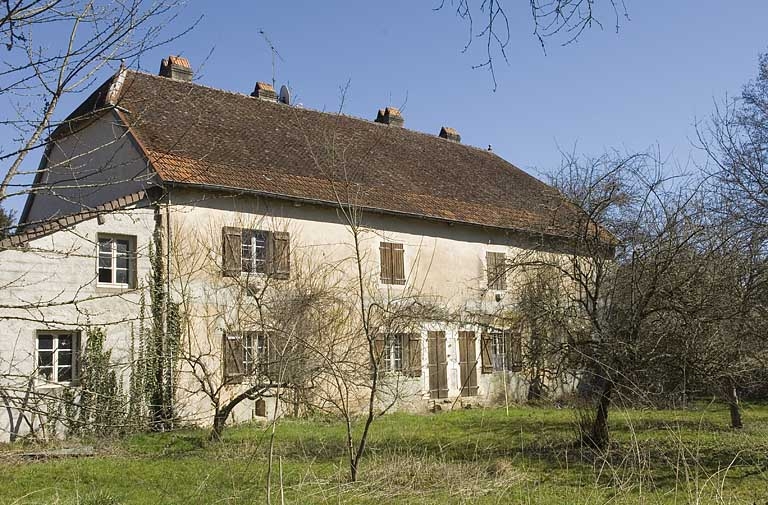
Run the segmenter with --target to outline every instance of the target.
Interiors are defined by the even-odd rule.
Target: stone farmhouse
[[[18,233],[0,242],[0,361],[4,384],[0,429],[5,435],[37,429],[44,422],[29,398],[77,385],[88,327],[103,327],[113,361],[125,383],[139,337],[156,317],[168,324],[170,310],[178,314],[180,342],[161,348],[176,364],[171,376],[179,414],[187,422],[208,423],[216,402],[231,398],[257,381],[267,385],[262,392],[285,380],[268,376],[265,366],[289,338],[316,339],[303,345],[302,364],[313,363],[306,401],[324,407],[333,382],[321,378],[324,372],[346,379],[358,372],[363,385],[371,373],[370,355],[376,359],[383,403],[390,400],[396,408],[425,410],[437,404],[489,403],[505,395],[512,400],[525,391],[524,356],[525,333],[505,315],[516,307],[515,274],[508,271],[507,260],[518,253],[570,254],[583,216],[555,190],[486,149],[463,145],[457,131],[444,126],[437,136],[406,129],[402,114],[393,106],[380,110],[373,121],[294,106],[267,84],[258,83],[250,96],[194,84],[189,63],[182,57],[164,59],[159,76],[122,68],[92,93],[52,134],[20,220]],[[250,396],[233,410],[231,420],[240,421],[281,411],[274,394]],[[330,301],[311,311],[301,300],[323,295]],[[360,359],[361,368],[335,366],[352,355]],[[152,314],[155,302],[163,314]]]

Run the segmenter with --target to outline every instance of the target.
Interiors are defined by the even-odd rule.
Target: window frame
[[[113,234],[106,234],[98,233],[96,243],[97,248],[96,255],[96,278],[98,287],[128,289],[136,287],[136,236]],[[103,256],[102,245],[103,241],[108,241],[111,245],[109,252],[109,256],[110,264],[108,268],[110,275],[110,282],[101,281],[101,271],[108,269],[101,266],[101,260]],[[123,256],[127,261],[127,265],[125,269],[126,275],[126,282],[117,282],[118,271],[124,270],[118,266],[118,260]],[[124,242],[126,245],[126,251],[122,255],[118,249],[118,242]]]
[[[80,332],[69,330],[37,330],[35,334],[35,352],[34,356],[35,362],[34,374],[37,387],[59,387],[70,386],[76,384],[79,378],[80,372],[80,358],[79,354],[80,342]],[[40,365],[41,352],[51,352],[51,365]],[[59,368],[63,366],[68,366],[70,369],[70,376],[69,380],[60,380],[60,373]],[[67,350],[70,354],[70,365],[65,365],[60,365],[60,355]],[[51,348],[41,348],[41,337],[51,337]],[[63,337],[70,337],[70,348],[61,348],[59,343]],[[42,368],[51,368],[51,373],[50,378],[43,377],[40,372]]]

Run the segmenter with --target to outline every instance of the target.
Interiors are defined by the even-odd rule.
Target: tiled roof
[[[554,189],[492,153],[435,136],[344,115],[326,113],[258,99],[249,96],[134,71],[126,71],[117,106],[163,182],[193,184],[323,202],[354,204],[364,208],[444,220],[567,237],[573,236],[583,215]],[[99,97],[92,97],[93,104],[79,109],[98,109]]]

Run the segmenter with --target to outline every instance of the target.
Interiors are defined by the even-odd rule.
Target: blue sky
[[[386,105],[402,106],[406,128],[437,134],[442,124],[458,129],[464,143],[482,147],[492,145],[495,152],[520,167],[537,174],[559,166],[560,148],[594,156],[612,148],[632,151],[657,146],[670,161],[693,170],[689,160],[703,158],[691,145],[694,121],[706,118],[726,93],[738,94],[743,84],[756,75],[758,53],[768,51],[768,3],[764,0],[723,1],[707,0],[680,0],[673,2],[626,0],[629,20],[623,18],[616,34],[612,14],[603,11],[604,28],[589,29],[576,43],[561,47],[561,39],[549,40],[545,55],[534,35],[527,0],[505,0],[512,30],[508,65],[497,55],[497,91],[487,71],[471,69],[485,59],[483,40],[475,40],[467,53],[461,53],[467,38],[467,26],[455,16],[449,4],[441,11],[432,10],[440,1],[393,0],[385,2],[339,1],[268,2],[191,0],[170,32],[203,15],[197,28],[171,45],[147,53],[137,64],[146,71],[157,72],[161,58],[174,53],[190,58],[200,84],[250,94],[256,81],[272,81],[272,54],[258,30],[265,31],[282,57],[276,61],[276,85],[289,84],[297,101],[310,108],[335,112],[340,107],[340,87],[349,82],[343,110],[350,115],[373,119],[377,109]],[[66,114],[77,104],[64,101],[58,115]]]

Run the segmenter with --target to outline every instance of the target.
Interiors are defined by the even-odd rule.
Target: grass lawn
[[[617,504],[768,504],[768,406],[745,406],[743,430],[728,430],[728,411],[719,405],[702,405],[696,409],[681,411],[614,410],[611,414],[613,444],[608,452],[600,456],[574,444],[576,414],[570,409],[521,407],[506,409],[475,409],[424,415],[391,414],[376,421],[358,484],[347,483],[343,424],[333,420],[283,420],[277,427],[273,484],[273,503],[280,504],[278,460],[281,464],[285,503],[410,503]],[[33,449],[17,445],[0,447],[0,504],[229,504],[266,503],[268,431],[255,424],[228,429],[221,443],[208,443],[206,430],[184,430],[171,433],[139,435],[111,443],[97,442],[97,457],[28,461],[18,455]]]

